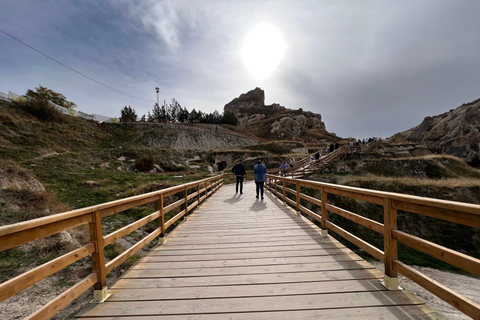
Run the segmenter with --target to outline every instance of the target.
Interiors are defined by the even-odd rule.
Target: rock
[[[110,169],[110,164],[108,163],[103,163],[99,165],[100,169],[104,169],[104,170],[106,169]]]
[[[192,169],[199,169],[200,167],[200,165],[190,165],[189,168]]]
[[[292,134],[297,136],[301,135],[303,130],[312,129],[316,129],[325,130],[325,126],[321,119],[321,115],[310,112],[305,112],[301,109],[297,110],[288,109],[275,103],[271,105],[264,105],[265,95],[263,89],[257,88],[241,95],[225,105],[224,112],[230,112],[234,114],[238,120],[240,126],[258,131],[263,128],[268,129],[268,132],[278,137],[283,137],[287,134]]]
[[[122,156],[117,159],[119,161],[126,161],[126,157]]]
[[[308,154],[309,152],[308,153],[308,148],[294,148],[296,149],[292,149],[292,153],[301,153]]]
[[[18,166],[18,167],[12,163],[5,163],[7,164],[2,163],[3,168],[0,168],[0,190],[8,189],[18,191],[41,192],[45,192],[44,186],[26,170]]]
[[[94,181],[87,181],[83,182],[83,184],[91,187],[98,187],[101,185],[98,182]]]
[[[415,157],[425,156],[431,154],[432,154],[432,152],[424,146],[418,145],[416,146],[410,150],[409,151],[410,154]]]
[[[470,165],[474,167],[480,167],[480,153],[479,153],[475,151],[471,150],[467,156],[466,158],[466,162]]]
[[[158,164],[154,164],[154,169],[156,169],[156,172],[164,172],[164,171]]]
[[[213,171],[214,171],[212,166],[208,166],[207,169],[207,170],[209,173],[213,173]]]
[[[409,151],[396,151],[398,152],[393,152],[392,156],[396,158],[400,158],[411,157],[412,156]]]
[[[391,138],[389,142],[393,140],[398,140],[398,135],[408,141],[420,143],[436,153],[445,153],[466,158],[472,150],[475,152],[480,152],[480,99],[470,102],[448,112],[432,117],[426,117],[418,126],[398,134]]]

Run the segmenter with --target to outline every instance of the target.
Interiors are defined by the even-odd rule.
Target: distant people
[[[316,152],[315,155],[315,159],[318,160],[319,160],[321,156],[320,152],[321,154],[321,150],[320,150]]]
[[[333,144],[334,143],[331,143],[329,148],[330,152],[333,152],[335,148]]]
[[[266,166],[263,164],[261,160],[258,160],[256,165],[255,165],[253,170],[255,178],[256,190],[256,198],[259,198],[259,193],[261,196],[262,201],[264,198],[264,184],[266,180],[266,176],[267,170]]]
[[[339,145],[337,141],[334,148],[335,148],[336,151],[339,147]]]
[[[280,166],[281,174],[283,176],[287,175],[286,174],[287,165],[285,161],[286,160],[283,160]]]
[[[310,167],[312,167],[313,166],[314,156],[315,155],[311,154],[309,159]]]
[[[293,169],[295,165],[295,160],[296,159],[292,158],[290,160],[290,167]]]
[[[246,179],[246,171],[243,162],[243,160],[241,160],[232,168],[232,172],[235,174],[236,178],[236,194],[237,194],[239,190],[239,185],[240,187],[240,194],[243,194],[243,184],[244,176]]]

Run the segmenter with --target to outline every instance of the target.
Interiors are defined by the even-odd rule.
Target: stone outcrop
[[[480,99],[461,106],[448,112],[432,117],[427,117],[417,126],[392,137],[390,142],[401,143],[417,143],[425,145],[431,150],[437,153],[444,153],[466,158],[471,162],[479,159],[480,143]]]
[[[265,105],[265,94],[263,90],[257,87],[255,89],[241,95],[225,105],[224,112],[230,112],[234,114],[239,121],[239,125],[248,128],[256,128],[261,127],[268,130],[268,133],[276,137],[284,137],[290,134],[298,136],[302,133],[302,130],[311,129],[316,129],[325,130],[325,125],[322,121],[321,115],[310,112],[305,112],[301,109],[297,110],[288,109],[278,104]]]

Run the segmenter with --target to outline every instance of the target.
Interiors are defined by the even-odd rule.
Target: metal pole
[[[160,91],[159,87],[157,87],[155,88],[157,95],[157,107],[159,107],[159,94],[158,96],[159,92],[159,89]]]

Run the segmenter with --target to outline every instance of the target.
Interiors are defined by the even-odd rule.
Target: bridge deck
[[[405,291],[388,291],[379,283],[383,276],[379,271],[353,253],[331,237],[321,237],[318,228],[307,220],[296,216],[267,193],[264,201],[254,198],[254,184],[250,182],[244,186],[245,195],[234,195],[234,186],[224,186],[183,224],[170,234],[166,244],[155,248],[117,281],[110,289],[112,295],[105,303],[96,305],[75,318],[82,319],[248,319],[338,319],[355,317],[359,319],[437,319],[441,317],[422,302]]]

